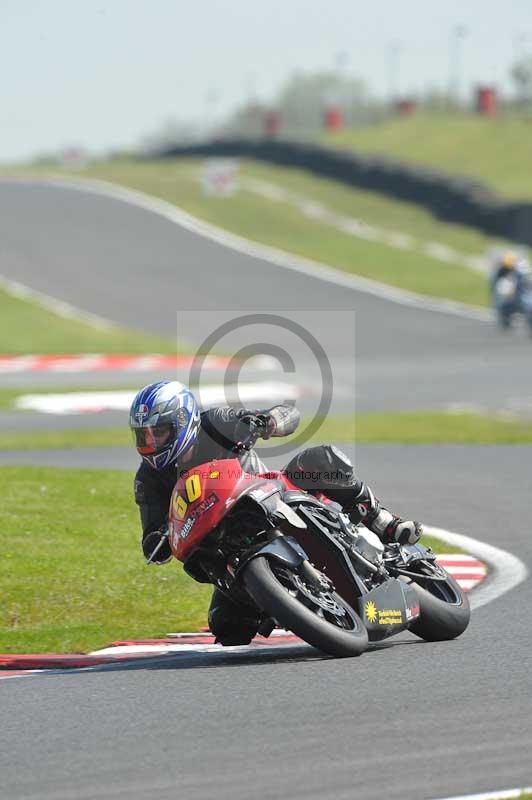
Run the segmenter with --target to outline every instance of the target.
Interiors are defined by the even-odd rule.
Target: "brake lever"
[[[155,549],[152,552],[149,559],[146,560],[146,566],[153,562],[154,558],[162,547],[164,543],[169,537],[169,531],[167,530],[162,534],[159,542]]]

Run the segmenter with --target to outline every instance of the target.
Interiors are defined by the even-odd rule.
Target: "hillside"
[[[532,200],[532,117],[502,116],[492,119],[471,115],[436,115],[418,114],[408,118],[398,118],[372,126],[361,127],[323,136],[320,141],[327,145],[397,157],[405,161],[422,163],[459,175],[467,175],[480,180],[507,197]]]

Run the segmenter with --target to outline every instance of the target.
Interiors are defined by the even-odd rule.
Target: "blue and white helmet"
[[[193,447],[200,428],[200,411],[194,395],[182,384],[176,381],[164,381],[150,384],[139,391],[134,399],[130,410],[129,421],[137,451],[148,465],[157,470],[161,470],[173,463]]]

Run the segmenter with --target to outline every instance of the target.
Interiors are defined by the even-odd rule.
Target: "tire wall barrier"
[[[208,142],[204,144],[168,148],[150,157],[163,158],[192,157],[219,157],[248,158],[273,164],[304,169],[320,177],[332,179],[342,183],[420,205],[444,221],[473,227],[493,236],[506,238],[517,243],[532,245],[532,203],[506,200],[483,184],[468,178],[450,175],[427,167],[404,163],[387,158],[363,155],[344,150],[330,149],[314,144],[277,140],[257,140],[234,139]]]

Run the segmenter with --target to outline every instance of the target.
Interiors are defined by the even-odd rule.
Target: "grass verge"
[[[175,562],[161,570],[144,566],[139,547],[140,534],[137,508],[132,498],[132,477],[123,472],[25,468],[2,468],[3,502],[3,527],[0,629],[0,652],[87,651],[119,638],[158,636],[177,630],[192,630],[205,623],[209,589],[189,579]]]
[[[101,328],[92,324],[60,316],[48,310],[37,302],[18,298],[0,288],[0,349],[2,354],[19,355],[30,353],[58,353],[62,354],[77,353],[157,353],[172,354],[176,352],[176,345],[171,340],[137,331],[117,327]]]
[[[451,263],[444,263],[416,250],[405,250],[351,236],[324,222],[309,218],[295,207],[284,202],[265,198],[243,188],[231,197],[208,197],[203,194],[198,178],[202,162],[193,160],[169,160],[141,163],[118,160],[89,166],[81,177],[99,178],[140,190],[174,204],[207,221],[244,237],[328,264],[344,271],[429,296],[447,298],[475,305],[486,305],[489,301],[485,277],[474,270]],[[317,200],[333,210],[379,226],[389,227],[422,239],[434,240],[469,253],[484,252],[490,240],[468,229],[438,222],[427,213],[411,204],[386,199],[372,193],[356,191],[309,175],[302,171],[245,163],[242,168],[242,177],[260,178],[305,195],[310,200]]]
[[[462,444],[532,444],[532,422],[503,418],[485,414],[418,411],[410,412],[360,414],[356,416],[334,416],[326,419],[311,439],[318,441],[333,441],[344,443]],[[0,433],[0,451],[44,449],[75,449],[85,447],[110,447],[131,446],[129,431],[125,423],[123,428],[93,429]],[[306,423],[304,419],[298,431],[303,431]]]
[[[197,630],[205,622],[211,587],[196,583],[184,573],[176,561],[163,568],[145,566],[141,557],[138,512],[132,497],[132,477],[126,473],[107,471],[4,467],[0,469],[3,491],[3,526],[0,628],[0,653],[41,652],[86,652],[120,639],[161,637],[171,631]],[[426,541],[440,552],[450,550],[436,541]]]
[[[502,418],[495,415],[471,413],[456,413],[432,411],[411,411],[413,412],[371,413],[357,415],[354,421],[349,417],[332,417],[324,422],[323,428],[319,432],[319,437],[335,441],[351,441],[362,443],[447,444],[532,444],[532,421]]]

